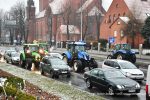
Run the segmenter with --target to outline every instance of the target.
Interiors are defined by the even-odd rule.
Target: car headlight
[[[140,86],[138,82],[136,85],[136,88],[140,88]]]
[[[56,69],[55,67],[54,71],[58,71],[60,69]]]
[[[126,76],[130,77],[131,75],[131,73],[126,72]]]
[[[117,88],[120,89],[124,89],[124,86],[118,85],[117,84]]]

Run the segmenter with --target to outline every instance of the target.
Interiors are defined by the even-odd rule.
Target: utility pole
[[[80,15],[81,19],[81,42],[83,39],[83,13],[82,9],[83,11],[82,6],[82,0],[81,1],[81,17]]]

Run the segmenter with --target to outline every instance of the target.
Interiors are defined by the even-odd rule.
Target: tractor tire
[[[134,63],[136,62],[136,55],[133,55],[131,59],[131,62]]]
[[[19,67],[20,65],[20,67],[25,68],[26,63],[27,62],[21,59],[23,59],[21,55],[20,57]]]
[[[73,65],[73,68],[75,72],[82,72],[83,68],[82,67],[82,62],[80,60],[76,60]]]
[[[107,58],[108,59],[112,59],[113,58],[112,55],[108,55]]]
[[[122,54],[118,54],[116,59],[120,59],[121,60],[125,59],[124,55]]]
[[[90,61],[92,62],[92,66],[89,66],[89,70],[91,70],[98,67],[98,65],[94,58]]]
[[[32,60],[30,58],[28,61],[27,59],[25,66],[26,64],[26,69],[31,71],[32,64]]]

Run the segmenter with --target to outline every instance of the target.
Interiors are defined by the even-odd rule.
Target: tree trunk
[[[69,34],[70,36],[69,31],[69,18],[67,21],[67,40],[71,39],[70,38],[70,37]]]

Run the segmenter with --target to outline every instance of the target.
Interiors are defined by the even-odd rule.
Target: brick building
[[[104,15],[105,11],[102,6],[102,1],[100,0],[82,0],[82,3],[81,0],[39,0],[39,12],[36,16],[35,13],[35,9],[33,0],[28,0],[27,13],[28,30],[29,34],[29,39],[28,39],[30,42],[36,39],[36,40],[49,41],[56,41],[54,42],[66,41],[67,39],[67,34],[63,32],[67,32],[66,24],[63,19],[63,15],[64,11],[63,7],[67,4],[69,4],[66,2],[70,2],[71,6],[75,11],[74,15],[76,15],[79,17],[75,19],[75,20],[75,22],[70,21],[69,25],[70,39],[79,40],[81,35],[80,34],[81,29],[80,28],[80,10],[82,7],[83,13],[86,9],[88,15],[91,19],[89,20],[95,19],[94,16],[94,14],[98,14],[99,13],[102,15]],[[87,26],[91,29],[87,31],[88,35],[94,33],[94,34],[90,36],[95,36],[93,37],[97,38],[95,32],[96,34],[96,26],[94,20],[93,23],[91,23]],[[75,31],[72,31],[72,29],[75,29]],[[73,20],[74,20],[74,18],[72,18]],[[28,16],[30,15],[31,17]],[[66,29],[61,29],[64,28]],[[98,5],[95,5],[96,4]],[[93,27],[95,28],[92,28]],[[84,31],[84,28],[83,29]]]
[[[125,35],[126,33],[123,31],[125,26],[127,25],[130,20],[130,16],[134,16],[137,20],[140,20],[143,24],[144,22],[144,21],[147,17],[146,13],[149,13],[150,11],[150,1],[148,0],[109,0],[112,1],[112,2],[104,18],[100,27],[100,38],[107,39],[107,40],[112,37],[115,38],[115,42],[112,44],[123,43],[128,43],[132,44],[131,38],[129,36],[125,36],[122,40],[121,37]],[[134,39],[134,46],[137,47],[141,42],[142,44],[144,40],[138,31]]]

